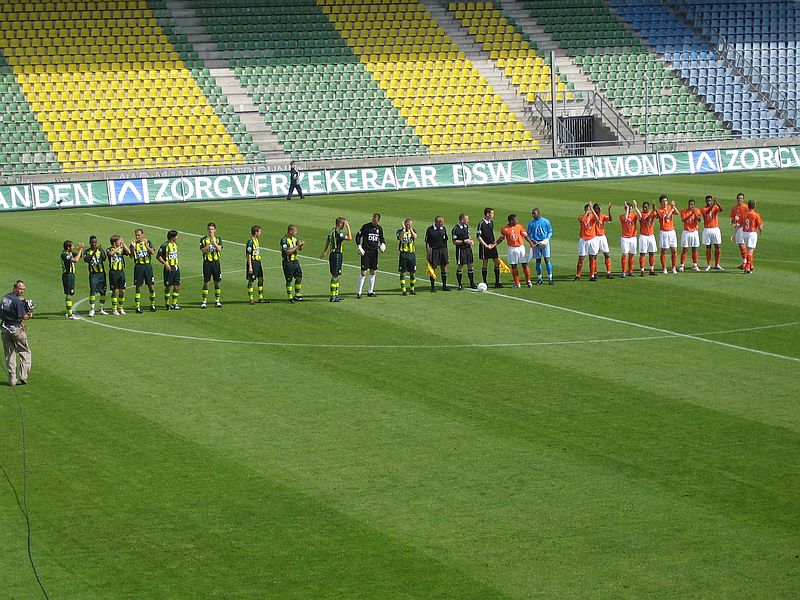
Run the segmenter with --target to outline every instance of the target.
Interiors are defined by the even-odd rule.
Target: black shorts
[[[303,275],[301,267],[297,260],[291,261],[286,261],[284,260],[282,265],[285,278],[287,282],[293,279],[299,280],[302,279]]]
[[[431,265],[434,269],[441,266],[446,266],[449,262],[448,250],[445,246],[444,248],[431,248],[430,252],[429,261]]]
[[[216,282],[220,281],[222,277],[221,272],[221,265],[219,261],[209,261],[203,260],[203,278],[204,282],[208,282],[212,279]]]
[[[361,271],[370,270],[374,271],[378,269],[378,249],[372,250],[364,248],[365,254],[361,258]]]
[[[164,282],[165,287],[180,285],[181,281],[181,277],[180,270],[179,266],[175,265],[170,268],[171,269],[164,268],[163,274]]]
[[[143,285],[154,285],[155,281],[152,266],[151,264],[134,264],[134,283],[137,288]]]
[[[497,248],[486,248],[485,246],[481,245],[479,249],[479,259],[495,259],[499,258],[499,254]]]
[[[263,270],[262,265],[260,260],[257,261],[253,260],[252,263],[252,273],[247,273],[247,264],[245,269],[247,281],[254,281],[257,279],[263,279]]]
[[[340,275],[342,271],[343,261],[343,254],[339,252],[332,252],[329,256],[329,266],[330,274],[335,277]]]
[[[457,246],[455,251],[456,263],[458,265],[468,265],[474,263],[473,254],[473,250],[471,246],[467,245],[463,245],[461,246]]]
[[[109,288],[112,290],[122,290],[126,289],[126,276],[125,271],[113,271],[109,271]]]
[[[66,273],[62,273],[62,282],[64,294],[69,296],[74,295],[75,279],[74,274]]]
[[[416,273],[416,254],[407,252],[401,252],[399,258],[399,272],[402,273],[407,272],[412,273]]]
[[[106,279],[106,275],[104,271],[100,273],[89,273],[89,289],[90,293],[98,293],[105,296],[107,290]]]

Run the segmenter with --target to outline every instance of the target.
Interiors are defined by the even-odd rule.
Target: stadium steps
[[[539,143],[442,28],[420,1],[386,0],[318,0],[325,13],[403,116],[407,119],[432,154],[447,154],[471,152],[527,152],[540,149]]]
[[[17,82],[12,70],[0,51],[0,176],[4,178],[29,173],[54,173],[60,171],[60,167],[44,132]]]
[[[258,147],[259,153],[258,160],[288,161],[289,157],[284,151],[277,137],[261,116],[251,97],[240,84],[239,80],[211,36],[206,31],[190,3],[185,0],[166,0],[166,6],[171,12],[177,27],[194,47],[199,57],[209,69],[210,74],[221,88],[222,94],[233,109],[239,120],[244,126],[250,140]]]
[[[511,81],[483,47],[476,43],[450,11],[435,0],[422,0],[422,4],[427,8],[431,15],[470,61],[477,70],[514,113],[517,117],[535,136],[544,137],[550,136],[547,129],[525,106],[526,102],[518,87],[513,85]]]
[[[102,11],[87,12],[83,2],[47,2],[23,5],[11,0],[4,0],[0,5],[8,22],[0,42],[21,87],[36,114],[64,171],[82,171],[234,164],[244,163],[244,158],[178,54],[146,2],[130,0],[105,2]]]

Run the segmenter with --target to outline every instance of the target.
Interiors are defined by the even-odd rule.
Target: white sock
[[[371,274],[370,276],[369,289],[369,293],[373,293],[374,291],[375,278],[376,276],[375,274]]]
[[[361,275],[359,278],[358,291],[358,295],[362,294],[364,284],[366,277],[365,275]]]

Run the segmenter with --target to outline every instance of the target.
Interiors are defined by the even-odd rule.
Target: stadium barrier
[[[300,181],[305,193],[314,195],[527,183],[534,183],[684,174],[702,174],[771,169],[800,168],[800,145],[754,148],[733,148],[659,153],[477,162],[467,162],[363,168],[311,170],[302,172]],[[59,183],[10,185],[0,186],[0,211],[131,205],[162,203],[286,197],[290,180],[287,173],[251,173],[163,178],[141,178]]]

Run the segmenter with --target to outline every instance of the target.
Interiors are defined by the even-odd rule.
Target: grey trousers
[[[21,327],[10,330],[3,326],[2,331],[2,340],[5,353],[5,361],[9,384],[13,386],[17,384],[18,380],[27,381],[31,366],[31,352],[28,343],[27,335],[24,329]]]

